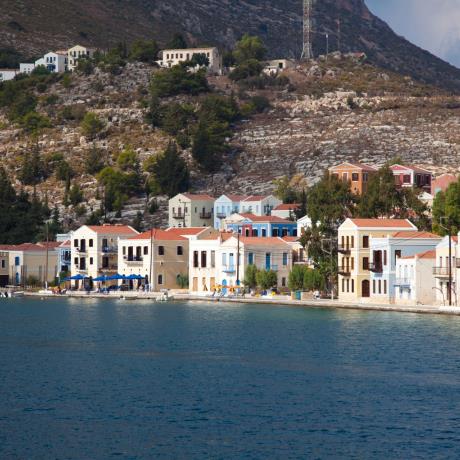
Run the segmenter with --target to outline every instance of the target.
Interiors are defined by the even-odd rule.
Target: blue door
[[[270,270],[271,266],[271,253],[266,253],[266,263],[265,261],[266,270]]]

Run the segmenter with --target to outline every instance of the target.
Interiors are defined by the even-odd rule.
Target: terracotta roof
[[[222,195],[228,198],[232,201],[235,202],[239,202],[243,201],[248,197],[244,195],[230,194],[225,194],[225,193]]]
[[[377,170],[378,169],[370,165],[365,164],[358,162],[345,162],[338,165],[336,165],[328,169],[332,170],[343,167],[348,165],[361,170],[371,172],[376,172]]]
[[[62,242],[59,247],[71,247],[71,241],[69,240],[65,240],[67,241]]]
[[[129,226],[123,225],[102,225],[98,226],[88,226],[91,230],[97,233],[105,234],[124,235],[137,234],[136,230]]]
[[[299,209],[301,205],[296,203],[286,204],[283,203],[274,208],[274,210],[294,210]]]
[[[285,237],[281,237],[284,241],[289,242],[299,242],[299,237],[295,236],[283,236]]]
[[[419,259],[435,259],[436,257],[436,250],[429,250],[427,251],[409,256],[405,256],[400,258],[402,260],[406,260],[418,258]]]
[[[367,219],[353,218],[349,220],[351,220],[356,226],[361,227],[386,228],[399,228],[397,227],[403,228],[414,229],[414,226],[408,220],[404,219]]]
[[[176,227],[171,227],[165,230],[166,231],[172,233],[176,233],[182,235],[197,235],[201,233],[209,227],[182,227],[184,228]]]
[[[288,246],[288,243],[281,238],[279,237],[240,237],[240,243],[250,245],[259,245],[270,246],[277,245]]]
[[[221,232],[218,234],[211,234],[204,237],[200,240],[216,240],[221,237],[222,241],[226,241],[232,237],[233,236],[237,236],[232,232]]]
[[[398,238],[406,238],[413,239],[411,238],[432,239],[440,239],[442,238],[438,235],[434,234],[430,232],[418,231],[405,231],[401,232],[397,232],[392,234],[392,237]]]
[[[154,240],[159,240],[164,241],[168,240],[175,241],[182,241],[187,239],[179,234],[180,233],[166,231],[166,230],[155,229],[152,231],[146,231],[128,239],[133,240],[150,240],[151,238]]]
[[[42,246],[45,248],[48,246],[49,249],[54,249],[60,246],[61,246],[62,243],[61,242],[51,241],[49,242],[38,242],[37,245]]]
[[[185,193],[180,194],[192,200],[194,200],[192,199],[204,201],[208,200],[211,201],[215,201],[215,198],[207,194],[199,194]]]
[[[404,165],[394,164],[396,165],[391,165],[390,168],[393,171],[404,171],[411,170],[418,173],[429,174],[432,172],[428,170],[414,165]]]
[[[239,215],[246,219],[248,219],[252,221],[253,222],[268,222],[287,223],[292,223],[291,221],[275,216],[257,216],[253,214],[249,213],[239,213]]]
[[[260,201],[266,198],[268,196],[258,195],[254,195],[246,197],[243,201],[247,202],[250,201]]]

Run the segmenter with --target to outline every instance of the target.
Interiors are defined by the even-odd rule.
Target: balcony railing
[[[228,266],[223,266],[223,272],[226,273],[235,273],[236,271],[236,267],[232,265]]]
[[[350,268],[346,267],[339,267],[339,269],[338,274],[345,277],[350,277],[351,275],[351,273]]]
[[[397,278],[394,284],[395,286],[406,287],[410,287],[411,285],[411,280],[408,278]]]
[[[141,256],[124,256],[124,259],[126,263],[138,263],[143,262],[143,257]]]
[[[434,267],[433,270],[433,275],[437,276],[448,277],[449,275],[449,267]],[[452,277],[454,274],[454,269],[452,266]]]
[[[116,253],[118,252],[118,248],[114,246],[106,246],[102,248],[102,252],[105,253]]]
[[[80,248],[76,247],[75,250],[78,253],[85,253],[87,252],[87,248],[86,247]]]
[[[201,212],[199,215],[200,219],[211,219],[212,215],[212,213],[210,212]]]
[[[382,273],[383,271],[383,267],[381,263],[369,263],[369,271],[376,273]]]
[[[103,272],[116,272],[118,268],[117,265],[107,265],[109,266],[104,266],[100,268],[100,271]]]
[[[227,214],[226,213],[218,212],[217,214],[216,212],[216,217],[220,219],[223,219],[227,217]]]
[[[350,246],[346,245],[339,245],[338,248],[338,252],[344,254],[348,254],[350,253],[352,248]]]
[[[185,215],[186,214],[182,213],[173,212],[173,217],[174,219],[178,219],[182,220],[185,219]]]
[[[77,267],[76,270],[77,271],[81,273],[87,273],[88,269],[85,267]]]

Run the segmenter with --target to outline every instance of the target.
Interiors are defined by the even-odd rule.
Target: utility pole
[[[49,248],[49,235],[48,222],[46,222],[46,258],[45,269],[44,286],[47,291],[48,288],[48,268]]]
[[[449,306],[452,306],[452,281],[453,283],[452,274],[452,243],[451,226],[449,221],[447,217],[440,217],[440,226],[448,231],[448,300]],[[442,222],[444,220],[448,221],[446,225],[443,225]]]
[[[313,58],[312,43],[311,44],[312,28],[312,6],[313,0],[303,0],[303,46],[301,58],[303,60],[309,60]]]
[[[149,287],[148,291],[150,292],[152,288],[153,284],[152,276],[153,268],[153,228],[151,228],[150,231],[150,254],[149,273]]]
[[[239,289],[240,283],[239,277],[240,263],[240,235],[238,232],[237,237],[237,261],[236,280],[236,284]]]

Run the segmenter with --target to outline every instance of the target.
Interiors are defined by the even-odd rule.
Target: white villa
[[[194,55],[203,55],[207,57],[209,61],[208,70],[212,73],[218,75],[222,73],[222,58],[217,47],[205,47],[203,48],[171,49],[166,49],[161,52],[161,59],[157,62],[160,67],[166,68],[170,68],[183,62],[190,61]]]

